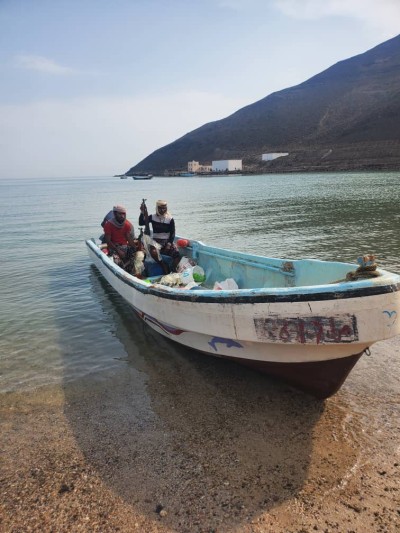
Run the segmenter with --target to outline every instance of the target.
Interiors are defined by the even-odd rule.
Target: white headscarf
[[[167,201],[163,200],[158,200],[156,203],[156,213],[159,217],[164,218],[171,218],[171,214],[168,211],[168,210],[164,213],[160,214],[159,209],[160,206],[167,207]]]
[[[115,205],[113,208],[113,213],[117,212],[125,214],[125,218],[123,222],[121,223],[116,220],[115,216],[113,216],[110,220],[111,223],[118,228],[122,228],[124,225],[126,221],[126,208],[124,206],[120,205]]]

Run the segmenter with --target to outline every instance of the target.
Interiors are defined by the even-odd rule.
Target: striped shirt
[[[156,240],[160,240],[167,241],[173,243],[175,236],[175,223],[173,218],[169,216],[161,217],[157,214],[153,214],[148,217],[149,222],[152,226],[153,234],[153,238]],[[145,219],[143,214],[141,213],[139,217],[139,225],[145,225]]]

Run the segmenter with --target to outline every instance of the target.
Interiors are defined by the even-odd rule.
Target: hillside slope
[[[400,168],[400,35],[362,54],[340,62],[299,85],[272,94],[239,110],[227,118],[206,124],[175,141],[157,150],[129,170],[128,175],[138,171],[161,173],[170,168],[185,168],[190,160],[205,162],[218,159],[242,159],[245,166],[256,171],[293,170],[328,170],[376,168]],[[261,153],[283,151],[291,153],[288,157],[261,163]]]

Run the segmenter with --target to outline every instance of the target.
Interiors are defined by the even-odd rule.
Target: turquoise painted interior
[[[240,289],[273,288],[283,288],[322,285],[343,281],[347,273],[356,270],[357,265],[348,263],[330,262],[309,259],[292,261],[284,259],[268,258],[206,246],[194,241],[191,246],[182,250],[186,256],[193,258],[204,270],[206,275],[206,282],[201,285],[205,288],[212,288],[215,282],[224,280],[228,278],[233,278]]]

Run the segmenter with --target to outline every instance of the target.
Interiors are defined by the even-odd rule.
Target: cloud
[[[130,98],[84,98],[67,101],[46,101],[21,105],[0,105],[0,178],[111,175],[125,171],[155,150],[209,121],[225,117],[245,105],[243,100],[226,98],[223,94],[191,91],[185,92]]]
[[[68,75],[72,74],[76,71],[71,68],[63,66],[58,64],[52,60],[45,57],[34,55],[19,55],[15,57],[14,65],[18,68],[38,71],[56,75]]]
[[[301,3],[296,0],[273,0],[274,6],[284,14],[291,17],[305,20],[309,19],[313,20],[330,17],[345,17],[359,20],[367,25],[368,27],[380,30],[385,37],[393,37],[399,33],[400,8],[400,4],[399,0],[364,0],[303,0]]]

